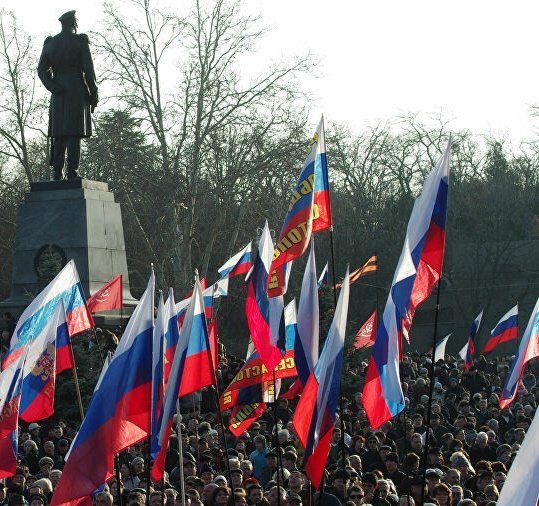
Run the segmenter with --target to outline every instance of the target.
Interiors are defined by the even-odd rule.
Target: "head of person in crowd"
[[[438,483],[433,488],[431,496],[437,501],[439,506],[452,506],[453,500],[451,488],[444,483]]]
[[[97,506],[112,506],[114,498],[110,492],[103,491],[98,493],[97,493],[94,500],[94,505]]]
[[[28,506],[48,506],[48,498],[41,494],[34,494],[29,497],[28,504]]]
[[[269,491],[267,498],[271,506],[278,506],[278,504],[286,504],[286,491],[284,487],[280,486],[273,486]]]
[[[227,487],[220,486],[213,490],[209,503],[211,505],[226,505],[231,495],[231,490]]]

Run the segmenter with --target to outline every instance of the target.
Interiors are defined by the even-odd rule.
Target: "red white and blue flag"
[[[157,315],[153,331],[152,358],[152,384],[151,407],[151,435],[155,434],[158,428],[158,416],[162,405],[165,385],[164,372],[164,348],[165,336],[168,326],[168,321],[162,292],[160,291],[158,304]],[[177,326],[177,318],[174,318],[175,322]]]
[[[206,315],[207,313],[208,303],[206,299],[209,295],[213,305],[213,292],[208,292],[209,288],[203,291],[197,279],[185,321],[181,327],[179,340],[181,342],[185,334],[189,339],[187,345],[187,349],[185,359],[185,373],[181,382],[179,392],[179,398],[197,391],[208,386],[215,385],[215,372],[213,367],[212,348],[210,344]],[[187,328],[184,334],[184,327],[186,325],[187,317],[194,304],[193,317],[195,321],[192,328]],[[195,289],[198,290],[195,294]]]
[[[464,365],[466,369],[470,369],[473,364],[473,358],[475,354],[475,342],[480,325],[483,314],[483,311],[481,311],[471,324],[468,341],[460,351],[459,354],[464,361]]]
[[[336,409],[339,397],[344,345],[349,298],[349,274],[347,270],[340,293],[333,320],[320,357],[304,388],[293,418],[293,425],[299,440],[305,450],[303,463],[306,474],[316,489],[320,487],[321,481],[329,452],[331,439],[334,429]]]
[[[518,303],[504,315],[492,330],[490,337],[485,346],[481,354],[485,354],[494,350],[500,344],[514,340],[518,338]]]
[[[323,116],[314,135],[310,154],[306,159],[291,197],[287,215],[285,219],[278,239],[274,249],[267,286],[268,297],[275,297],[284,294],[286,289],[284,266],[289,262],[301,256],[306,250],[312,233],[331,227],[331,215]]]
[[[152,361],[148,358],[152,355],[154,298],[155,277],[152,272],[146,289],[133,313],[112,359],[102,378],[99,388],[95,391],[80,429],[73,442],[59,482],[55,489],[50,506],[68,505],[73,506],[86,503],[91,494],[114,475],[114,455],[150,435],[151,419],[151,403]]]
[[[318,360],[319,350],[319,314],[318,283],[316,273],[316,264],[314,244],[314,236],[312,236],[310,252],[303,277],[299,304],[297,316],[297,331],[300,338],[295,340],[294,354],[298,376],[302,384],[305,385]]]
[[[251,338],[265,366],[271,371],[279,363],[285,351],[284,323],[283,318],[284,302],[282,296],[269,298],[266,291],[267,283],[273,250],[273,244],[266,220],[258,245],[258,254],[254,262],[253,269],[247,283],[246,316]]]
[[[17,361],[11,363],[9,367],[2,371],[0,379],[0,478],[4,478],[12,476],[16,474],[18,447],[18,418],[21,395],[22,376],[26,352],[25,355],[19,357]]]
[[[500,409],[504,409],[512,403],[514,399],[523,375],[526,363],[539,355],[539,299],[538,299],[533,310],[521,340],[517,353],[512,362],[504,387],[500,396],[499,405]]]
[[[251,243],[248,243],[242,250],[232,257],[219,268],[218,271],[221,278],[229,277],[230,278],[234,276],[247,273],[252,268],[251,249]]]
[[[377,334],[369,364],[363,394],[363,403],[371,426],[375,429],[401,412],[405,407],[403,394],[400,382],[399,364],[402,351],[402,337],[408,334],[416,308],[426,299],[441,276],[444,256],[450,153],[450,142],[432,171],[425,180],[422,194],[416,199],[408,225],[404,244]]]
[[[318,287],[319,289],[328,284],[328,264],[327,261],[324,267],[318,280]]]
[[[200,360],[206,360],[207,364],[202,364],[197,360],[199,365],[209,370],[209,351],[207,324],[204,312],[204,305],[202,291],[197,275],[191,299],[180,333],[162,406],[158,416],[157,430],[152,434],[151,449],[151,455],[155,459],[151,472],[152,478],[158,483],[163,477],[166,452],[173,422],[177,399],[181,396],[184,382],[190,385],[188,394],[198,389],[196,384],[199,380],[197,366],[190,358],[190,347],[193,352],[193,344],[198,350],[203,346],[205,351],[199,352]]]
[[[54,414],[55,381],[56,375],[66,369],[73,368],[74,364],[70,347],[65,311],[62,300],[60,301],[50,320],[40,335],[36,337],[28,347],[27,357],[23,371],[22,390],[19,417],[27,422],[33,422],[47,418]]]
[[[30,304],[24,311],[19,319],[11,340],[10,348],[3,361],[3,369],[23,354],[25,348],[36,336],[40,335],[52,316],[59,301],[63,301],[67,317],[68,328],[70,337],[93,327],[94,323],[91,315],[86,306],[82,288],[74,261],[70,260],[60,272]]]

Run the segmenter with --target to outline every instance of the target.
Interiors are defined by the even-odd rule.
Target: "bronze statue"
[[[55,36],[46,38],[38,65],[38,75],[43,84],[51,93],[49,116],[48,136],[52,139],[50,163],[53,168],[52,180],[61,180],[67,149],[67,179],[79,179],[78,170],[80,158],[80,139],[92,135],[91,115],[98,102],[98,92],[92,58],[87,35],[77,33],[77,21],[74,10],[65,13],[59,19],[62,25],[62,31]]]

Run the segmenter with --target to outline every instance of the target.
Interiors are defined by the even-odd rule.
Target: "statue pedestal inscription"
[[[121,274],[123,278],[123,297],[126,316],[131,313],[137,302],[130,293],[121,211],[106,183],[80,179],[62,181],[40,182],[31,185],[31,190],[20,205],[13,268],[12,292],[9,298],[0,303],[0,309],[19,315],[29,303],[48,283],[70,259],[74,259],[84,292],[88,296],[93,294],[114,276]],[[97,317],[97,324],[102,319]]]

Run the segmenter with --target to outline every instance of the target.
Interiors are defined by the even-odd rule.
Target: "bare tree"
[[[32,159],[29,144],[32,131],[39,134],[44,134],[40,129],[42,122],[40,115],[40,105],[36,96],[36,78],[35,74],[36,62],[35,51],[30,36],[21,31],[17,25],[17,21],[13,13],[2,10],[0,14],[0,153],[5,155],[19,167],[23,169],[29,184],[33,181]]]

